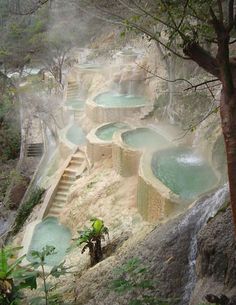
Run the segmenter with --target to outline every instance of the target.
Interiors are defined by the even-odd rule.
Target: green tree
[[[82,231],[78,231],[79,235],[79,236],[76,240],[77,247],[78,246],[85,244],[83,248],[82,249],[81,253],[83,253],[88,249],[89,251],[91,266],[93,266],[102,260],[103,256],[102,247],[101,243],[102,239],[105,239],[105,236],[108,235],[108,228],[104,226],[104,224],[103,220],[95,218],[93,218],[92,220],[91,218],[92,225],[91,223],[91,228],[86,228]]]

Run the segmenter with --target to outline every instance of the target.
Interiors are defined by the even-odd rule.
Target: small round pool
[[[204,193],[216,186],[218,180],[213,170],[207,162],[191,150],[191,149],[180,147],[178,148],[174,148],[163,151],[157,152],[153,155],[151,164],[153,173],[157,178],[173,192],[178,195],[183,199],[188,200],[192,200],[196,199],[199,195]]]
[[[35,227],[31,242],[28,251],[27,256],[27,260],[31,262],[37,261],[37,259],[31,255],[31,251],[41,251],[46,245],[55,247],[55,254],[50,255],[46,257],[45,263],[49,266],[53,266],[57,265],[63,261],[66,251],[69,246],[71,238],[71,234],[70,230],[66,227],[58,223],[57,218],[53,217],[47,217]]]
[[[125,129],[129,128],[129,125],[126,124],[121,122],[118,122],[114,123],[110,123],[100,127],[100,128],[97,129],[95,133],[98,138],[104,141],[111,141],[114,133],[119,130]]]
[[[74,110],[78,110],[82,109],[80,110],[84,109],[85,105],[85,102],[82,100],[74,99],[70,99],[72,100],[68,100],[66,103],[66,107],[67,106]]]
[[[80,127],[76,125],[72,125],[68,130],[66,134],[66,138],[72,143],[76,145],[80,145],[85,144],[86,140],[86,139],[85,135],[83,131]]]
[[[152,149],[164,147],[164,146],[168,145],[169,141],[165,138],[153,130],[149,128],[135,128],[137,129],[127,131],[123,133],[122,134],[121,136],[124,143],[133,148],[138,149],[148,148]]]
[[[145,102],[145,98],[141,96],[137,96],[120,94],[110,91],[111,92],[106,92],[101,94],[96,97],[95,97],[94,101],[99,105],[106,107],[113,108],[120,108],[137,107],[144,106],[146,101]]]

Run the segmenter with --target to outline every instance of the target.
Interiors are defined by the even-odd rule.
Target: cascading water
[[[202,227],[206,224],[209,219],[215,215],[215,214],[228,198],[229,193],[227,184],[225,184],[214,193],[206,197],[200,199],[184,218],[178,226],[178,231],[182,232],[183,228],[189,227],[189,226],[193,225],[194,227],[191,234],[189,251],[188,260],[188,279],[185,286],[182,300],[180,304],[185,305],[189,304],[190,297],[195,285],[196,279],[195,267],[197,250],[197,236]]]

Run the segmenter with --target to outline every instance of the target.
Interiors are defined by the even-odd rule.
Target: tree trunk
[[[234,93],[235,94],[228,96],[223,90],[221,94],[220,107],[221,120],[222,124],[222,129],[224,137],[226,149],[227,158],[228,174],[230,193],[230,200],[232,212],[233,220],[235,227],[235,234],[236,232],[236,89],[234,89]]]
[[[96,263],[100,262],[102,260],[103,256],[102,252],[101,239],[99,238],[97,238],[95,242],[95,255]]]

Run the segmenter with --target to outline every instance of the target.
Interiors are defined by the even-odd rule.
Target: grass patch
[[[22,227],[25,222],[35,206],[40,203],[40,201],[45,190],[40,188],[33,190],[32,193],[30,195],[28,200],[22,204],[18,211],[15,221],[15,223],[12,232],[13,235],[17,234]]]

